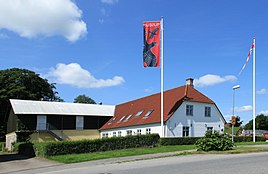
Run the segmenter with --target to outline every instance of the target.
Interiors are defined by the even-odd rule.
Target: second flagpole
[[[163,33],[164,29],[163,24],[163,15],[161,18],[161,135],[162,133],[161,137],[165,137],[164,124],[164,51],[163,47],[164,49],[163,42],[164,38],[162,37],[164,36]]]

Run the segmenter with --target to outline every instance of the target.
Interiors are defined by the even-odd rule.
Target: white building
[[[164,92],[164,137],[184,137],[182,136],[199,137],[204,136],[207,130],[216,130],[223,133],[224,129],[225,120],[216,104],[206,96],[198,91],[193,86],[193,79],[188,78],[185,86],[178,87]],[[143,134],[157,133],[161,135],[160,100],[160,93],[159,93],[117,105],[115,109],[114,117],[101,127],[100,131],[101,137],[106,137],[121,136]]]

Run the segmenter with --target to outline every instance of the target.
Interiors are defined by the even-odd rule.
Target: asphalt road
[[[263,152],[261,153],[242,154],[204,155],[194,155],[180,156],[161,158],[146,160],[142,160],[126,162],[116,162],[115,160],[97,161],[65,165],[60,165],[29,170],[21,171],[16,173],[25,174],[35,173],[44,174],[217,174],[215,173],[226,174],[234,173],[237,174],[268,174],[268,152]]]

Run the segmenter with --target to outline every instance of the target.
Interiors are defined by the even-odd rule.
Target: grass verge
[[[121,157],[132,156],[139,155],[152,154],[168,152],[174,152],[178,151],[191,150],[195,149],[195,145],[182,145],[178,146],[164,146],[151,148],[147,148],[127,149],[119,150],[100,152],[81,154],[73,154],[56,156],[48,157],[48,159],[63,163],[72,163],[88,161],[95,160],[112,158]]]
[[[193,151],[189,152],[185,150],[194,150],[196,149],[195,145],[189,145],[167,146],[163,146],[151,148],[146,148],[128,149],[109,151],[104,152],[100,152],[81,154],[74,154],[55,156],[49,157],[48,159],[63,163],[74,163],[88,161],[104,159],[122,157],[139,155],[152,154],[170,152],[182,152],[174,155],[166,155],[169,156],[177,156],[193,154],[237,154],[242,153],[261,152],[268,151],[268,146],[253,146],[256,145],[268,144],[264,142],[241,142],[239,143],[235,143],[235,147],[231,150],[225,151],[217,151],[203,152]]]

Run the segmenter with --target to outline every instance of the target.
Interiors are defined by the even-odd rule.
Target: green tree
[[[244,121],[241,121],[239,116],[236,116],[236,122],[234,126],[236,127],[240,127],[243,122]]]
[[[26,69],[12,68],[13,69],[0,70],[0,127],[0,132],[5,132],[9,111],[11,107],[9,103],[9,99],[22,99],[35,100],[56,101],[64,101],[56,94],[58,94],[55,90],[56,88],[54,83],[50,84],[47,80],[42,78],[34,72]]]
[[[257,118],[255,120],[256,124],[256,129],[259,130],[268,130],[268,116],[266,116],[262,114],[261,114],[255,117]],[[253,128],[253,120],[251,120],[245,125],[244,129],[247,130],[252,130]]]
[[[74,100],[74,103],[83,103],[92,104],[96,104],[96,102],[92,99],[84,94],[82,95],[77,96]]]

